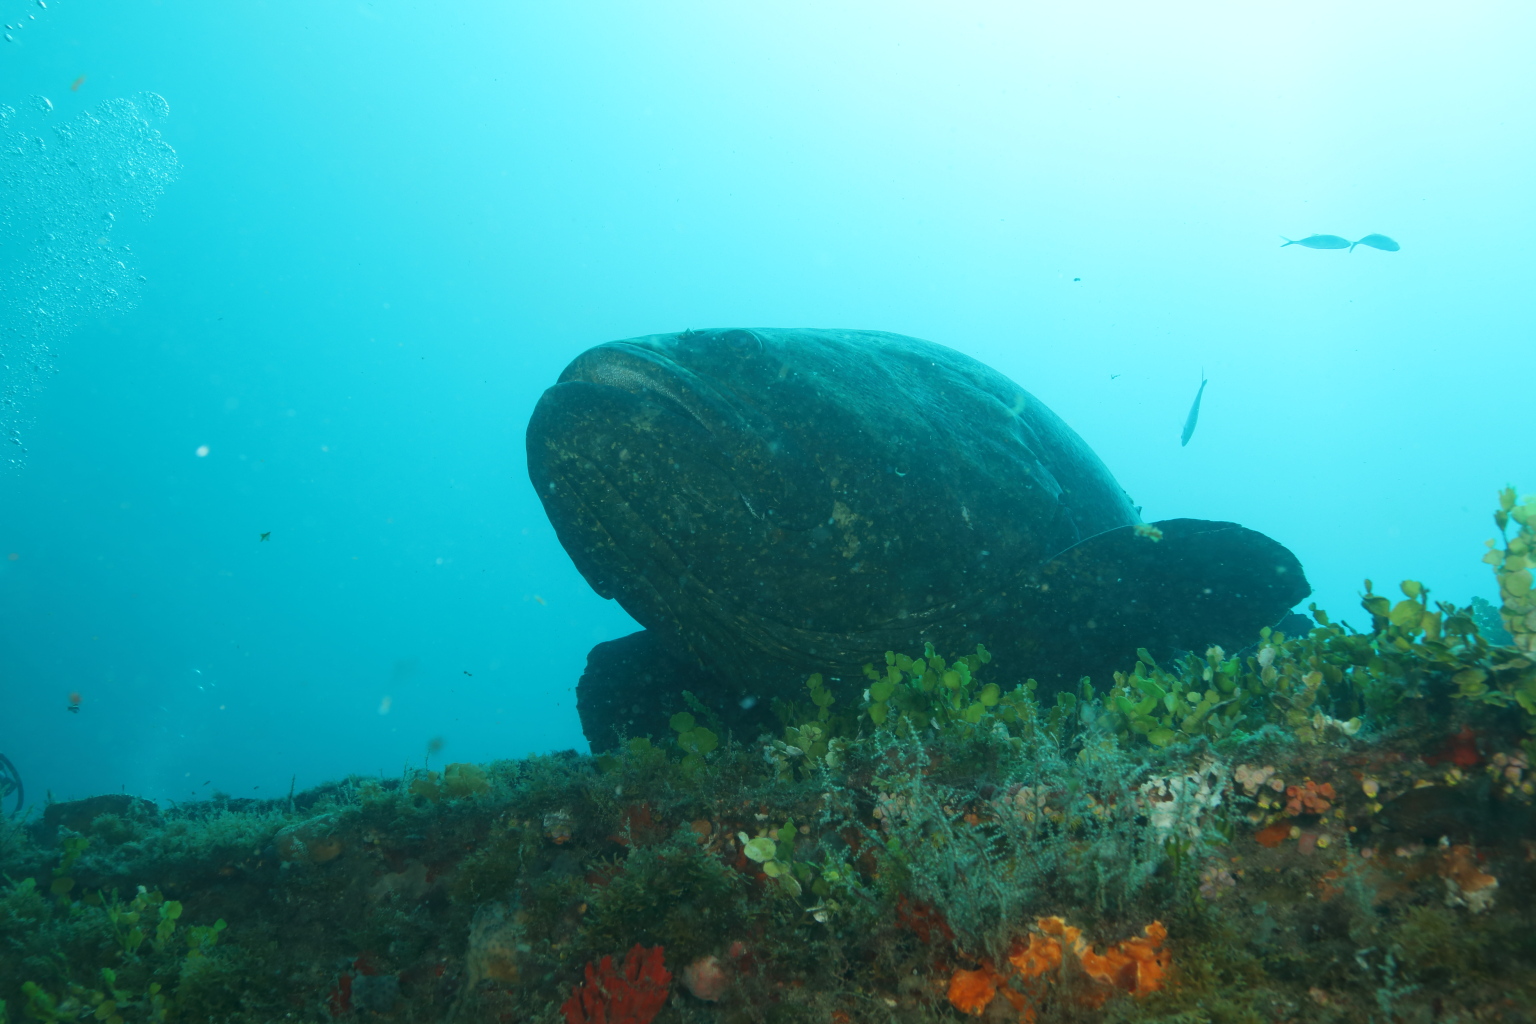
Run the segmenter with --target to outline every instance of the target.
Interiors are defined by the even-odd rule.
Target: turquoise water
[[[1480,556],[1498,486],[1536,487],[1527,401],[1536,359],[1529,294],[1535,82],[1525,70],[1536,17],[1525,5],[1316,4],[1237,12],[1231,5],[795,4],[304,4],[0,0],[0,105],[0,250],[5,469],[0,475],[0,744],[38,798],[125,790],[160,799],[277,794],[344,774],[478,759],[581,746],[572,690],[589,646],[635,628],[621,610],[592,593],[557,543],[525,475],[522,432],[534,403],[571,357],[601,341],[693,327],[810,326],[890,330],[941,342],[991,364],[1045,401],[1094,447],[1149,518],[1234,519],[1296,551],[1324,608],[1354,619],[1360,580],[1422,579],[1446,600],[1495,595]],[[1312,234],[1390,235],[1402,250],[1280,247]],[[1179,440],[1202,375],[1209,380],[1190,443]]]

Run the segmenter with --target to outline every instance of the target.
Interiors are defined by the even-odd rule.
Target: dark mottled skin
[[[562,543],[596,591],[621,603],[644,627],[604,680],[590,665],[581,700],[589,740],[606,745],[611,728],[635,723],[648,732],[656,716],[588,715],[650,650],[683,666],[723,706],[791,691],[812,671],[851,675],[889,649],[914,651],[930,640],[947,655],[987,643],[1009,668],[1049,682],[1099,670],[1125,653],[1126,631],[1141,632],[1129,646],[1158,646],[1213,577],[1222,584],[1204,603],[1220,622],[1182,621],[1210,641],[1241,642],[1308,592],[1298,564],[1277,544],[1238,526],[1182,520],[1160,525],[1172,535],[1160,544],[1132,535],[1137,511],[1100,460],[1069,427],[1037,399],[991,368],[943,346],[893,334],[853,331],[736,329],[653,336],[597,346],[578,357],[541,399],[528,428],[529,473]],[[1175,565],[1183,607],[1124,578],[1127,558],[1143,578]],[[1199,557],[1215,534],[1221,562],[1213,576]],[[651,695],[675,711],[680,703],[659,683]],[[1231,623],[1233,601],[1249,607]]]

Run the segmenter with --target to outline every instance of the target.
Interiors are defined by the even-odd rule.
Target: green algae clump
[[[1359,633],[1311,606],[1316,625],[1301,637],[1263,630],[1256,650],[1232,657],[1218,647],[1159,666],[1144,650],[1130,672],[1116,672],[1106,708],[1122,741],[1142,737],[1157,747],[1203,738],[1217,742],[1249,735],[1271,726],[1286,730],[1306,744],[1356,736],[1363,727],[1389,729],[1429,714],[1428,707],[1444,697],[1495,707],[1519,706],[1526,714],[1527,749],[1536,754],[1536,667],[1529,656],[1536,647],[1536,597],[1531,590],[1531,566],[1536,563],[1536,497],[1517,505],[1513,489],[1505,489],[1494,519],[1505,539],[1502,548],[1491,540],[1483,560],[1493,567],[1502,602],[1500,614],[1507,636],[1486,635],[1475,602],[1465,606],[1430,601],[1430,589],[1414,579],[1402,581],[1397,601],[1376,592],[1370,579],[1365,581],[1361,603],[1371,620],[1370,632]],[[1506,533],[1511,520],[1520,526],[1515,537]]]
[[[1501,601],[1500,616],[1514,647],[1528,654],[1536,653],[1536,591],[1533,587],[1532,569],[1536,566],[1536,496],[1527,496],[1522,503],[1516,503],[1516,491],[1511,487],[1500,492],[1500,507],[1494,516],[1503,541],[1502,548],[1491,539],[1484,560],[1493,567],[1498,582]],[[1515,537],[1508,537],[1507,528],[1511,519],[1519,528]]]

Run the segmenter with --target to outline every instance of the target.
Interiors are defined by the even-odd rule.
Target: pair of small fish
[[[1400,245],[1393,239],[1380,233],[1371,233],[1353,242],[1336,235],[1314,234],[1302,239],[1293,240],[1281,236],[1284,241],[1282,246],[1299,245],[1314,249],[1347,249],[1351,251],[1358,245],[1365,245],[1385,251],[1400,251]],[[1202,374],[1202,381],[1181,433],[1181,446],[1187,446],[1196,428],[1204,388],[1208,382]]]
[[[1354,242],[1336,235],[1324,234],[1314,234],[1302,239],[1293,240],[1280,236],[1284,241],[1282,246],[1299,245],[1314,249],[1347,249],[1351,251],[1358,245],[1364,245],[1386,251],[1399,251],[1401,247],[1395,240],[1382,234],[1371,233]]]
[[[1292,240],[1281,236],[1284,240],[1282,247],[1295,244],[1314,249],[1352,249],[1358,245],[1364,245],[1386,251],[1400,251],[1400,244],[1386,235],[1371,233],[1354,242],[1335,235],[1315,234],[1302,239]],[[1186,419],[1181,435],[1181,446],[1187,446],[1196,428],[1204,388],[1208,382],[1202,375],[1202,381]]]

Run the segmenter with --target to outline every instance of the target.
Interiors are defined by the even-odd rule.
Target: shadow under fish
[[[1454,843],[1472,843],[1491,845],[1536,837],[1536,817],[1531,806],[1517,799],[1498,796],[1490,778],[1484,777],[1464,786],[1429,786],[1410,790],[1387,802],[1375,817],[1372,841],[1422,842],[1432,844],[1444,838]]]
[[[1276,541],[1232,523],[1177,518],[1143,526],[1135,506],[1086,443],[1039,400],[990,367],[945,347],[899,335],[869,331],[724,329],[645,337],[600,345],[578,356],[539,401],[526,431],[529,475],[563,546],[596,592],[619,603],[646,629],[594,648],[576,694],[583,729],[596,750],[613,746],[621,735],[668,735],[668,719],[690,689],[731,728],[749,736],[772,724],[772,699],[803,699],[807,674],[825,672],[841,707],[857,706],[865,662],[882,663],[886,650],[918,653],[928,641],[946,658],[987,644],[1006,684],[1036,678],[1041,696],[1128,665],[1142,645],[1158,657],[1215,644],[1240,649],[1311,592],[1297,559]]]

